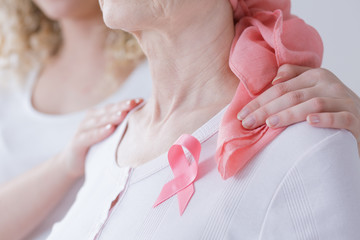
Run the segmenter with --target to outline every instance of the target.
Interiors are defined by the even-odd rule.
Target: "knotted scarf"
[[[271,86],[272,81],[276,75],[279,67],[284,64],[290,64],[313,67],[319,67],[322,61],[323,47],[321,39],[316,30],[297,17],[290,14],[290,0],[229,0],[234,10],[235,36],[232,44],[229,62],[230,67],[234,74],[239,78],[240,82],[235,95],[223,117],[219,130],[218,145],[216,153],[216,159],[221,176],[226,179],[234,175],[240,170],[262,149],[285,129],[272,129],[264,125],[252,130],[245,129],[237,118],[237,114],[244,106]]]

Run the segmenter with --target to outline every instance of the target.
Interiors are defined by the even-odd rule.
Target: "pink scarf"
[[[218,145],[216,156],[219,171],[224,179],[231,177],[239,171],[263,148],[285,129],[271,129],[264,125],[254,130],[247,130],[243,128],[241,123],[237,118],[237,113],[250,101],[270,87],[279,67],[286,63],[314,67],[319,67],[321,63],[323,48],[321,39],[317,32],[297,17],[290,15],[290,0],[230,0],[234,10],[235,30],[235,35],[231,50],[229,62],[231,69],[239,79],[240,83],[233,99],[223,117],[219,132]],[[170,149],[168,153],[169,164],[174,174],[174,179],[164,185],[159,196],[154,205],[154,208],[177,193],[180,215],[182,215],[195,191],[194,184],[198,170],[198,163],[201,150],[201,143],[191,135],[182,135]],[[190,164],[182,148],[187,148],[194,159]]]
[[[237,91],[224,116],[220,127],[216,157],[219,172],[225,180],[234,175],[239,171],[262,149],[285,129],[271,129],[265,125],[261,126],[254,130],[245,129],[237,118],[237,113],[250,101],[270,87],[279,67],[284,64],[290,64],[314,67],[319,67],[322,61],[323,47],[321,39],[315,29],[308,25],[302,20],[290,14],[290,0],[230,0],[234,11],[235,33],[230,55],[229,64],[231,69],[240,81]]]

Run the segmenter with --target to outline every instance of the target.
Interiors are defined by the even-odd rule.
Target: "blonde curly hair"
[[[62,34],[58,23],[50,19],[30,0],[0,0],[0,68],[10,70],[20,77],[19,79],[24,79],[24,76],[37,64],[42,64],[50,57],[56,54],[61,46],[62,42]],[[136,64],[144,58],[142,51],[135,38],[130,34],[120,30],[110,30],[109,28],[105,49],[109,62],[107,67],[110,73],[116,70],[118,66],[124,66],[124,64]]]

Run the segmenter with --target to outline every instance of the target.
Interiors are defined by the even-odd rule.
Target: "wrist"
[[[56,165],[58,170],[61,172],[65,179],[71,181],[69,182],[75,181],[80,178],[83,174],[79,173],[79,171],[76,171],[71,165],[71,159],[72,157],[65,153],[58,153],[54,158],[55,165]]]

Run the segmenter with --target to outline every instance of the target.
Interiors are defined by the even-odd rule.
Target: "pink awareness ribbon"
[[[198,165],[201,149],[201,145],[199,141],[194,137],[187,134],[182,135],[168,151],[168,161],[174,175],[174,179],[173,179],[164,185],[153,207],[157,206],[168,199],[177,194],[179,206],[180,216],[182,215],[195,191],[194,188],[194,182],[197,176],[198,172]],[[184,152],[183,148],[186,148],[193,157],[193,161],[189,161]]]

